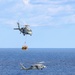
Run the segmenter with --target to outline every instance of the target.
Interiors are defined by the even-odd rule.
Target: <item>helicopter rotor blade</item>
[[[19,28],[14,28],[14,30],[19,30]]]

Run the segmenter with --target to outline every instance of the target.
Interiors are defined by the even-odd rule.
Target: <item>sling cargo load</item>
[[[28,48],[28,46],[24,45],[26,46],[22,46],[22,50],[27,50]]]
[[[28,48],[28,46],[26,45],[26,41],[22,47],[22,50],[27,50]]]

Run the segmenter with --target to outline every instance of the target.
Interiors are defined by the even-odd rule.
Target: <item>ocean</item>
[[[0,75],[75,75],[75,49],[73,48],[30,48],[27,50],[26,51],[19,48],[0,48]],[[26,68],[27,66],[27,68],[31,66],[33,64],[38,63],[40,62],[44,62],[42,63],[48,67],[46,68],[45,68],[42,70],[28,70],[30,71],[21,70],[20,62],[21,63],[23,63]]]

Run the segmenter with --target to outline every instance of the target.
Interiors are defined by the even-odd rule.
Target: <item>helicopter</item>
[[[21,35],[22,32],[24,36],[27,34],[31,36],[32,35],[32,31],[29,27],[29,25],[25,25],[25,27],[20,28],[20,26],[19,22],[17,22],[18,28],[14,28],[14,30],[19,30]]]
[[[27,68],[21,63],[20,63],[22,71],[23,70],[27,70],[25,71],[30,70],[34,70],[34,69],[38,70],[42,70],[43,68],[47,68],[46,67],[44,64],[40,63],[34,64],[32,65],[28,68]]]

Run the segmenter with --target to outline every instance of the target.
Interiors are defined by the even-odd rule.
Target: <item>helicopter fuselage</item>
[[[26,34],[32,35],[32,30],[30,29],[24,28],[20,28],[22,29],[19,29],[22,34],[23,32],[24,37],[25,35]]]
[[[46,68],[46,66],[42,64],[36,64],[32,65],[28,68],[27,68],[22,64],[20,63],[22,71],[23,70],[35,70],[33,69],[39,70],[43,70],[41,69]]]
[[[18,23],[18,28],[14,28],[14,30],[19,30],[21,34],[22,32],[24,36],[27,34],[32,35],[32,31],[29,27],[29,25],[25,25],[25,27],[20,28],[20,26],[18,22],[17,25]]]

